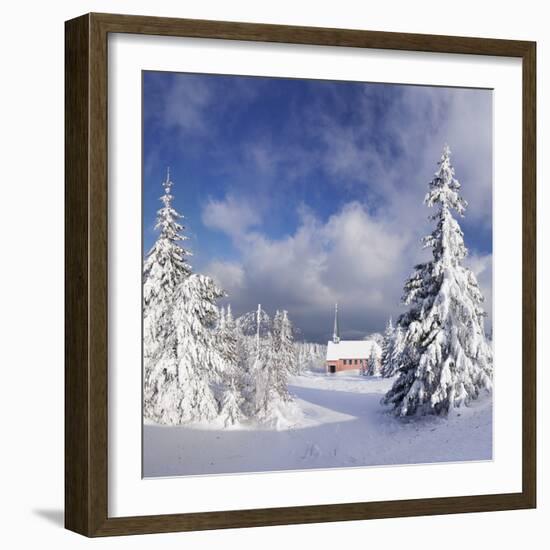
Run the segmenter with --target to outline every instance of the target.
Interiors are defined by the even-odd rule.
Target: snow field
[[[253,472],[409,464],[457,461],[488,460],[492,459],[492,401],[490,396],[481,397],[470,406],[454,410],[445,418],[430,415],[419,419],[399,419],[379,403],[395,379],[360,376],[356,370],[335,375],[307,373],[292,378],[289,388],[295,399],[278,419],[270,424],[260,424],[249,421],[227,428],[218,423],[195,423],[182,426],[165,426],[146,421],[144,428],[144,477]]]

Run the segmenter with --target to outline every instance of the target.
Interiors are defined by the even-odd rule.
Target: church
[[[334,327],[332,340],[328,342],[327,346],[326,365],[326,373],[334,373],[349,370],[364,370],[367,366],[367,360],[373,351],[372,347],[377,345],[373,340],[341,340],[339,336],[338,304],[335,304],[335,312]]]

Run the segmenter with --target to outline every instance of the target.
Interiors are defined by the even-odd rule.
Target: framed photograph
[[[102,14],[89,14],[66,22],[66,456],[66,528],[88,536],[99,536],[518,509],[536,507],[536,129],[536,47],[534,42]]]

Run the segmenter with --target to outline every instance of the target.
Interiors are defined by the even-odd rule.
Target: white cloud
[[[242,234],[236,243],[241,253],[241,263],[215,261],[205,268],[229,293],[229,300],[237,313],[252,310],[258,300],[268,310],[287,308],[297,325],[306,329],[306,337],[323,338],[330,333],[333,304],[338,301],[341,307],[343,328],[364,327],[364,333],[382,328],[390,312],[397,312],[404,277],[412,265],[408,235],[399,233],[384,220],[375,218],[360,204],[354,202],[346,205],[324,223],[307,211],[301,212],[301,223],[293,234],[278,240],[269,239],[255,230]]]
[[[404,245],[408,238],[403,235],[398,235],[395,228],[390,226],[384,219],[377,219],[368,214],[364,207],[356,202],[349,203],[336,215],[332,217],[323,229],[331,243],[331,270],[340,278],[347,282],[359,284],[366,279],[372,281],[391,276],[403,251]]]
[[[202,221],[205,226],[213,229],[217,229],[232,237],[237,237],[243,234],[245,231],[259,223],[260,217],[258,211],[246,199],[238,198],[233,195],[229,195],[225,199],[221,200],[209,199],[202,212]]]
[[[245,274],[242,266],[238,262],[222,261],[212,261],[208,267],[208,272],[211,277],[227,291],[232,295],[235,295],[243,290],[245,279]]]
[[[237,236],[232,225],[223,229],[232,237],[241,257],[241,261],[213,261],[204,271],[214,277],[229,294],[228,300],[237,314],[252,310],[259,301],[268,312],[281,307],[287,309],[297,326],[304,329],[304,337],[322,340],[330,336],[333,306],[336,301],[340,304],[342,331],[348,338],[358,337],[372,331],[381,331],[390,315],[395,317],[405,310],[400,303],[403,284],[417,262],[425,260],[430,252],[422,249],[417,234],[389,221],[387,217],[370,213],[365,206],[356,202],[349,202],[324,222],[303,207],[300,213],[300,224],[294,233],[280,239],[271,239],[245,223]],[[468,265],[476,275],[486,300],[485,306],[488,313],[488,328],[491,324],[492,292],[492,255],[471,254],[468,258]],[[234,204],[230,198],[223,205]],[[235,214],[236,208],[230,209]]]

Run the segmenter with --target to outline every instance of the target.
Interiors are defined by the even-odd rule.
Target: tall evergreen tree
[[[288,391],[288,381],[289,377],[297,372],[297,354],[294,346],[293,329],[292,324],[288,316],[288,312],[285,310],[277,312],[273,322],[273,339],[272,343],[273,347],[272,352],[274,370],[272,378],[276,393],[280,399],[287,402],[290,398]]]
[[[399,324],[404,330],[404,349],[401,355],[400,375],[383,401],[391,405],[397,415],[402,416],[427,413],[446,414],[452,409],[477,398],[483,389],[490,390],[492,386],[492,351],[485,337],[484,324],[483,297],[474,274],[462,264],[467,252],[460,227],[452,214],[453,210],[462,217],[468,203],[459,195],[460,185],[455,178],[450,159],[450,149],[445,146],[439,165],[424,201],[428,207],[435,207],[437,212],[430,218],[436,222],[435,230],[424,239],[425,246],[432,249],[432,260],[415,266],[415,271],[405,284],[404,303],[410,306],[410,310],[400,317]]]
[[[277,420],[282,414],[284,405],[292,400],[288,390],[288,379],[291,369],[295,368],[295,352],[293,343],[292,326],[286,312],[277,311],[272,323],[268,323],[271,330],[263,332],[262,328],[266,323],[266,314],[259,306],[256,315],[256,332],[254,349],[255,354],[250,372],[251,388],[250,399],[253,404],[251,414],[261,421]]]
[[[161,355],[166,359],[167,350],[174,328],[170,314],[174,292],[177,287],[192,272],[186,258],[192,254],[180,244],[188,238],[183,233],[184,227],[179,222],[183,217],[172,206],[173,196],[171,192],[173,184],[168,170],[163,184],[164,192],[161,198],[162,206],[158,211],[155,230],[159,231],[158,238],[148,253],[144,263],[143,282],[143,338],[144,382],[144,413],[148,416],[153,395],[153,384],[150,378],[156,362],[160,360]],[[166,373],[167,381],[171,376],[169,368]]]
[[[243,407],[244,375],[239,363],[239,353],[238,330],[231,311],[231,307],[229,304],[226,311],[222,310],[218,334],[220,347],[224,363],[222,380],[221,411],[221,415],[223,420],[226,425],[234,424],[244,419]]]

